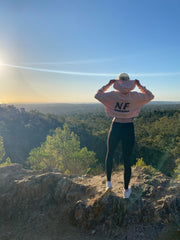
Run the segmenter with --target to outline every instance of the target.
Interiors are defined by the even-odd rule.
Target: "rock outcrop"
[[[180,238],[180,185],[178,181],[173,181],[169,178],[158,172],[152,171],[148,168],[133,168],[133,174],[131,182],[132,192],[130,199],[122,199],[123,176],[122,172],[114,173],[112,177],[113,192],[105,192],[105,176],[101,175],[92,177],[88,176],[68,176],[55,170],[44,172],[36,172],[24,169],[18,163],[10,166],[0,168],[0,240],[23,239],[23,240],[36,239],[50,240],[65,239],[114,239],[145,240],[171,239],[175,240]]]

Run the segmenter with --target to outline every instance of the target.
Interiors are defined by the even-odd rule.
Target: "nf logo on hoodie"
[[[114,111],[123,112],[129,112],[128,108],[130,103],[126,102],[125,103],[121,102],[123,103],[116,102],[116,104],[114,110]]]

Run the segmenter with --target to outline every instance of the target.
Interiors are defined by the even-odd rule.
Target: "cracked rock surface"
[[[132,177],[131,182],[132,194],[129,199],[123,199],[123,172],[113,173],[112,178],[113,189],[110,193],[105,191],[105,187],[106,179],[104,174],[96,176],[68,176],[57,170],[53,170],[38,172],[23,169],[21,165],[17,164],[0,168],[0,240],[13,239],[22,240],[42,240],[81,240],[92,239],[96,240],[100,239],[129,240],[160,240],[179,239],[180,235],[180,183],[167,177],[159,172],[151,171],[147,168],[134,167],[132,170]]]

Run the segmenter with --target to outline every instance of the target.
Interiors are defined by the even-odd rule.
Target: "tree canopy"
[[[90,171],[97,169],[104,171],[104,161],[106,153],[106,141],[109,129],[111,123],[111,119],[107,117],[102,109],[93,109],[89,113],[86,105],[86,112],[76,112],[75,104],[73,107],[73,114],[62,115],[48,114],[44,114],[34,110],[29,112],[24,109],[18,109],[13,106],[0,106],[0,159],[3,163],[9,156],[11,161],[23,164],[24,166],[39,169],[46,167],[58,168],[65,172],[78,173]],[[180,147],[180,105],[176,104],[167,106],[163,105],[150,105],[142,109],[139,117],[134,120],[136,140],[136,144],[134,154],[132,160],[132,164],[136,164],[136,159],[142,158],[146,165],[151,165],[169,176],[173,176],[175,171],[177,175],[179,171]],[[114,157],[117,163],[122,162],[121,151],[121,144]],[[26,165],[27,158],[29,165]]]
[[[57,127],[52,136],[48,135],[45,142],[39,147],[35,148],[31,150],[30,155],[27,162],[30,168],[34,169],[51,168],[56,168],[61,170],[66,173],[75,174],[84,174],[91,170],[91,168],[96,162],[95,153],[92,151],[88,151],[86,147],[80,148],[80,143],[79,138],[74,132],[70,132],[70,130],[67,125],[64,125],[63,129]]]

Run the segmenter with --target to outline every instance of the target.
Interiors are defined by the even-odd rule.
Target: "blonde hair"
[[[120,75],[119,73],[118,80],[122,80],[125,81],[130,80],[130,78],[128,74],[126,73],[121,73]]]

